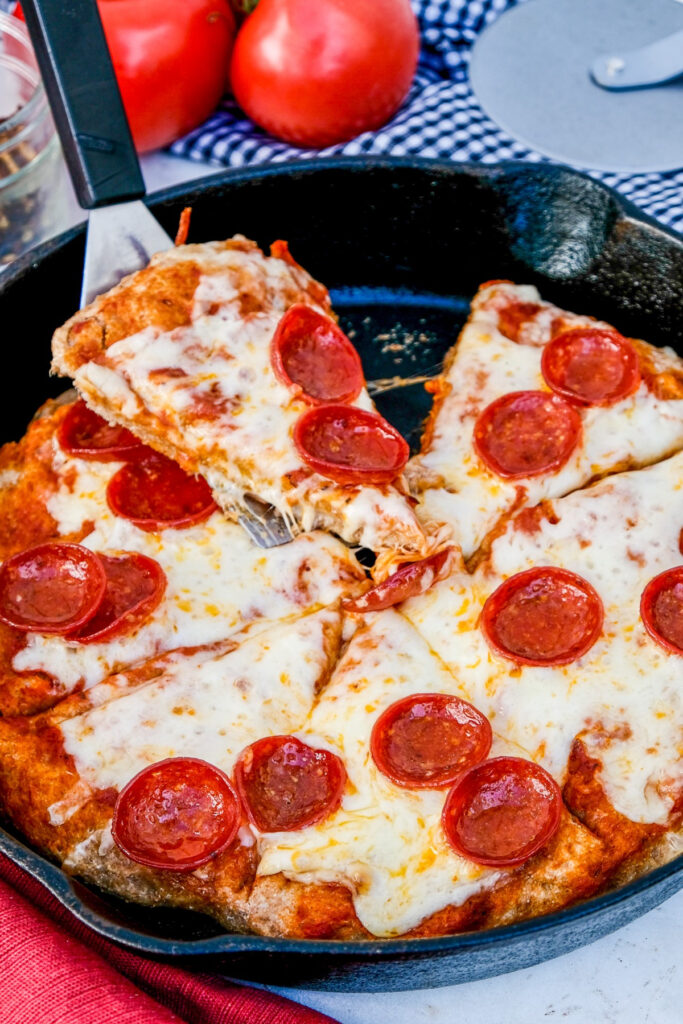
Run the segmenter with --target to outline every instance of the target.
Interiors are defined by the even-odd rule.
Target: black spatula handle
[[[66,159],[80,204],[87,209],[115,202],[140,198],[146,191],[124,110],[95,0],[21,0],[25,17]]]

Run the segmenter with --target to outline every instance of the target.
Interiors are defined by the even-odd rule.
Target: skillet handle
[[[95,0],[22,0],[22,7],[73,183],[81,206],[86,209],[141,197],[145,194],[145,188]]]

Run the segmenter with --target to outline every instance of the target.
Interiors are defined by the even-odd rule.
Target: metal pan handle
[[[138,198],[145,194],[145,188],[95,0],[22,0],[22,7],[73,183],[81,206],[86,209]]]

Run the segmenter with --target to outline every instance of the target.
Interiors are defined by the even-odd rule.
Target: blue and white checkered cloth
[[[349,142],[317,150],[295,148],[277,140],[253,124],[230,99],[226,99],[208,121],[172,146],[171,151],[179,156],[234,167],[339,154],[358,156],[369,154],[415,155],[427,158],[490,163],[505,159],[536,161],[547,160],[500,129],[482,110],[468,82],[469,51],[479,32],[505,10],[522,0],[411,0],[421,26],[422,48],[418,70],[407,100],[391,122],[378,131],[364,133]],[[629,175],[589,172],[668,226],[683,232],[683,170]]]

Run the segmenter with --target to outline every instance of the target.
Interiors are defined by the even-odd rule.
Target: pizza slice
[[[238,753],[260,737],[287,734],[301,727],[336,658],[342,633],[339,611],[327,608],[255,636],[243,635],[209,647],[175,651],[108,679],[86,693],[74,694],[49,711],[33,717],[0,720],[0,806],[32,844],[65,864],[66,869],[105,889],[142,903],[184,906],[214,914],[227,927],[251,928],[249,896],[259,856],[254,833],[244,821],[230,776]],[[274,922],[280,910],[275,905],[271,909]]]
[[[450,354],[441,377],[434,383],[435,400],[419,454],[406,470],[412,489],[420,495],[420,516],[427,522],[448,524],[468,559],[505,515],[522,506],[569,493],[605,475],[659,461],[683,447],[683,362],[669,349],[658,349],[639,340],[625,338],[607,324],[566,312],[541,300],[535,288],[498,280],[484,285],[473,300],[471,316]]]
[[[337,534],[349,543],[417,555],[428,553],[429,545],[406,493],[401,475],[410,453],[404,438],[376,413],[367,392],[358,354],[331,316],[327,291],[293,262],[284,243],[275,243],[272,257],[266,257],[251,243],[239,237],[228,242],[181,247],[154,257],[149,267],[131,276],[76,315],[53,335],[53,369],[72,378],[89,405],[106,419],[128,428],[146,443],[181,464],[188,472],[203,474],[221,506],[233,515],[243,509],[246,494],[276,507],[294,532],[322,527]]]
[[[457,572],[425,594],[402,604],[402,611],[461,681],[464,693],[490,719],[494,729],[508,744],[521,744],[563,787],[568,808],[608,845],[613,861],[627,871],[673,856],[683,808],[683,695],[680,684],[683,649],[683,569],[681,565],[681,529],[683,525],[683,453],[646,469],[614,475],[573,494],[521,510],[509,519],[473,575]]]
[[[522,745],[508,743],[467,696],[459,676],[451,672],[404,617],[391,610],[371,616],[355,636],[297,738],[340,757],[349,780],[338,810],[299,830],[283,830],[256,805],[263,816],[256,889],[279,894],[292,916],[305,914],[310,934],[392,936],[426,936],[498,925],[559,908],[594,891],[604,881],[608,867],[604,844],[564,809],[559,787]],[[247,800],[257,803],[258,775],[252,772],[257,796],[252,796],[247,784]]]
[[[218,510],[204,481],[188,476],[176,464],[146,449],[128,432],[109,426],[78,401],[59,405],[49,403],[21,442],[0,449],[0,692],[0,714],[34,713],[76,689],[91,687],[114,672],[176,648],[200,646],[224,640],[249,626],[254,631],[339,601],[363,588],[365,575],[346,545],[319,531],[300,535],[291,544],[263,551]]]

